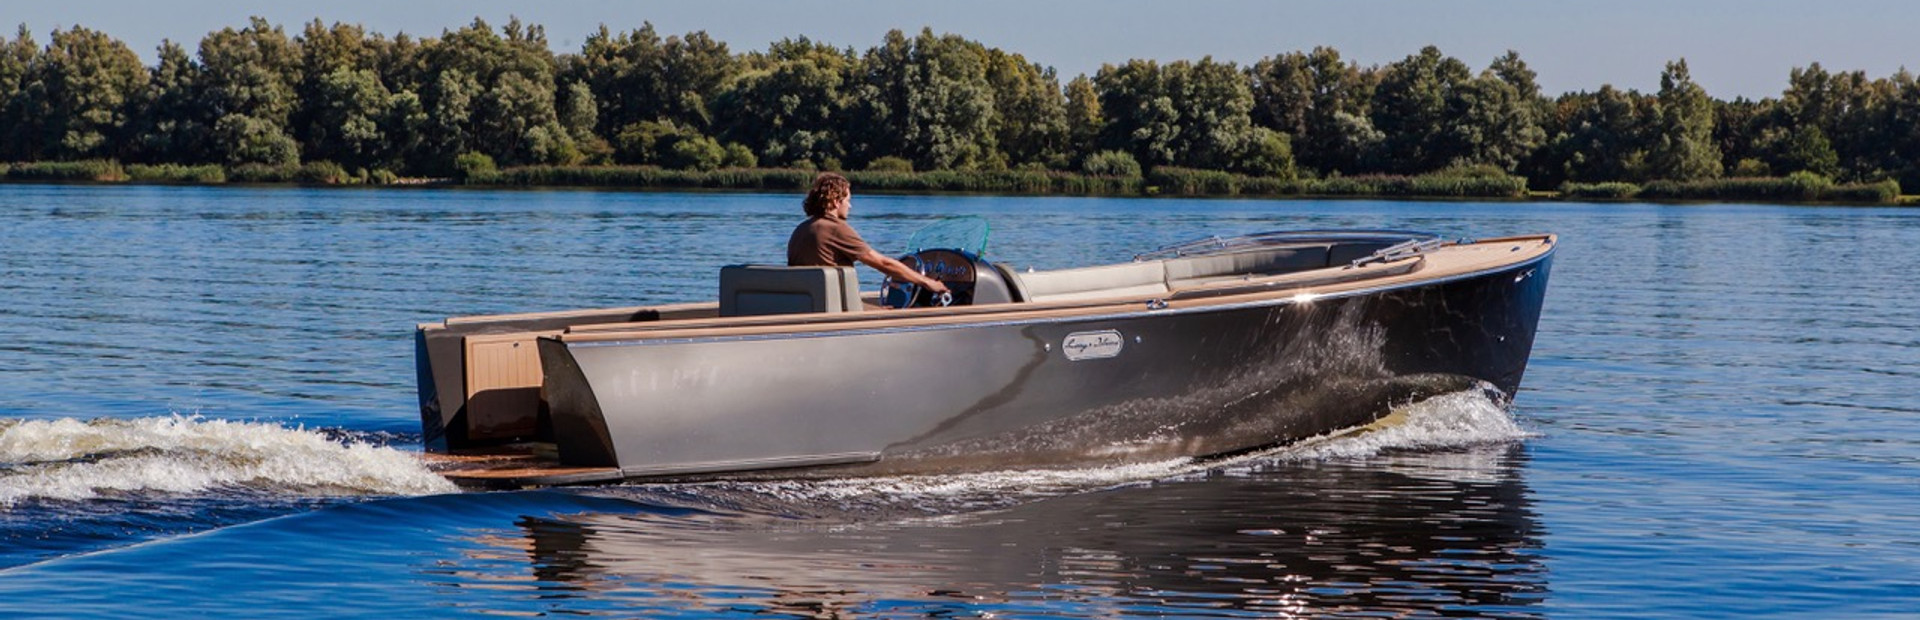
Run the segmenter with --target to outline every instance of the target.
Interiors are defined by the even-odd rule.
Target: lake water
[[[1123,259],[1140,250],[1208,235],[1300,228],[1385,227],[1473,237],[1555,231],[1562,240],[1529,372],[1510,411],[1474,394],[1451,394],[1408,408],[1401,423],[1370,434],[1212,463],[1174,462],[1057,472],[1008,471],[956,477],[626,486],[491,493],[460,493],[419,464],[411,328],[448,316],[709,299],[721,264],[777,261],[798,211],[797,195],[25,186],[0,185],[0,617],[507,615],[837,617],[1913,617],[1920,609],[1920,210],[1781,206],[858,196],[853,218],[876,247],[900,248],[914,229],[944,214],[983,215],[993,223],[991,259],[1044,268]]]

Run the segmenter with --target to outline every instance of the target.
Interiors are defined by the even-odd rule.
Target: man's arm
[[[941,282],[923,275],[919,273],[897,260],[879,253],[869,247],[865,253],[856,257],[857,260],[868,265],[898,281],[911,282],[936,293],[948,292],[947,287]]]

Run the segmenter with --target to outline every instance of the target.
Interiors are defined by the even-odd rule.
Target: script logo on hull
[[[1066,336],[1062,344],[1063,353],[1071,361],[1111,358],[1121,354],[1124,341],[1120,333],[1115,330],[1100,330],[1102,331],[1074,332]]]

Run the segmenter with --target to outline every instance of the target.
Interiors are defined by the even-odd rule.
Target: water
[[[1755,206],[858,196],[854,220],[878,248],[901,248],[913,230],[943,214],[979,214],[994,223],[990,257],[1040,269],[1124,258],[1144,249],[1206,235],[1290,228],[1385,227],[1479,237],[1551,230],[1563,236],[1531,367],[1512,411],[1467,392],[1423,402],[1364,432],[1223,462],[1174,461],[1088,470],[816,481],[647,485],[493,493],[458,493],[418,463],[410,335],[413,324],[455,315],[691,301],[710,296],[718,266],[780,257],[799,199],[788,195],[4,186],[0,196],[0,616],[323,616],[584,614],[623,617],[1112,617],[1116,616],[1909,617],[1920,607],[1920,260],[1920,210]]]

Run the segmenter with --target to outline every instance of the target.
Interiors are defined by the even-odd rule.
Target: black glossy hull
[[[927,473],[1018,467],[1054,467],[1224,454],[1281,444],[1369,423],[1396,405],[1459,390],[1493,388],[1509,399],[1520,387],[1541,309],[1552,255],[1550,251],[1531,260],[1457,277],[1349,290],[1330,295],[1168,309],[1142,307],[1092,316],[995,321],[991,316],[956,325],[701,338],[587,342],[541,339],[546,391],[561,462],[570,466],[616,468],[620,477],[667,477],[742,472]]]

